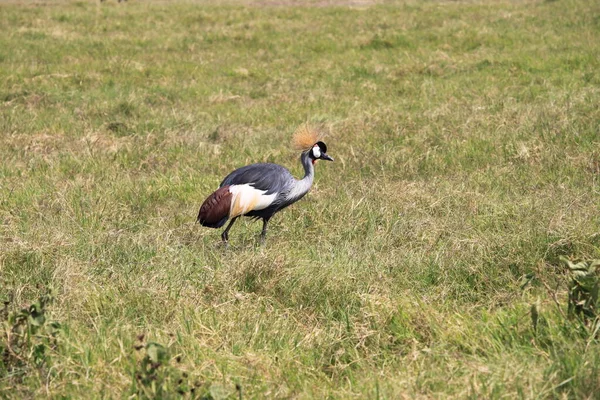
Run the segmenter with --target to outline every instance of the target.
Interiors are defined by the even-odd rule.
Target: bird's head
[[[334,159],[327,154],[327,147],[325,143],[320,140],[322,134],[316,129],[305,123],[298,128],[294,135],[293,141],[294,147],[306,154],[311,158],[313,165],[318,159],[332,161]]]
[[[329,156],[326,152],[327,152],[327,147],[325,143],[321,141],[319,141],[313,145],[309,152],[309,155],[312,160],[313,164],[318,160],[322,160],[333,161],[333,158]]]

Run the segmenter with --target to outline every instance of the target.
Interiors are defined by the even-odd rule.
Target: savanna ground
[[[5,303],[1,336],[0,397],[113,398],[143,397],[236,398],[595,398],[600,392],[600,345],[591,322],[567,313],[569,280],[561,255],[572,260],[600,259],[600,3],[592,1],[386,2],[286,2],[132,1],[119,4],[115,1],[1,2],[0,13],[0,295]],[[287,146],[295,127],[307,121],[323,128],[334,163],[318,163],[314,188],[306,198],[273,218],[265,247],[256,244],[261,223],[245,221],[233,226],[229,250],[220,246],[220,232],[194,224],[200,204],[230,170],[252,162],[277,162],[302,175],[296,153]]]

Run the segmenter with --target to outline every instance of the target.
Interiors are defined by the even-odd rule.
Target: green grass
[[[140,374],[147,340],[169,348],[168,363],[158,368],[163,397],[178,397],[178,384],[192,398],[252,398],[594,398],[600,391],[600,343],[576,322],[565,318],[567,294],[558,259],[600,259],[600,6],[592,1],[357,2],[351,7],[338,2],[283,2],[133,1],[126,3],[69,1],[0,3],[0,286],[0,295],[12,311],[30,304],[51,289],[56,299],[47,308],[48,318],[61,324],[55,346],[48,346],[45,366],[34,366],[26,356],[22,372],[0,369],[0,397],[106,398],[151,397],[156,387],[141,387]],[[272,218],[265,248],[256,244],[261,223],[246,221],[233,226],[230,249],[220,247],[220,232],[193,224],[201,202],[231,170],[252,162],[278,162],[301,176],[301,166],[288,144],[295,127],[306,121],[324,126],[333,163],[318,163],[314,188],[305,199]],[[534,331],[530,314],[531,304],[538,304],[540,322]]]

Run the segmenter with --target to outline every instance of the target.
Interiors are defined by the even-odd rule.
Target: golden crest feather
[[[297,128],[293,136],[293,145],[296,150],[306,151],[312,148],[314,144],[321,140],[322,135],[320,131],[306,123]]]

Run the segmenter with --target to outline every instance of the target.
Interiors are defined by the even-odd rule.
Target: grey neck
[[[305,173],[304,177],[300,180],[295,180],[294,185],[290,191],[287,197],[290,200],[297,200],[303,197],[310,189],[313,183],[314,177],[314,166],[311,158],[308,151],[301,154],[301,162],[304,168]]]

